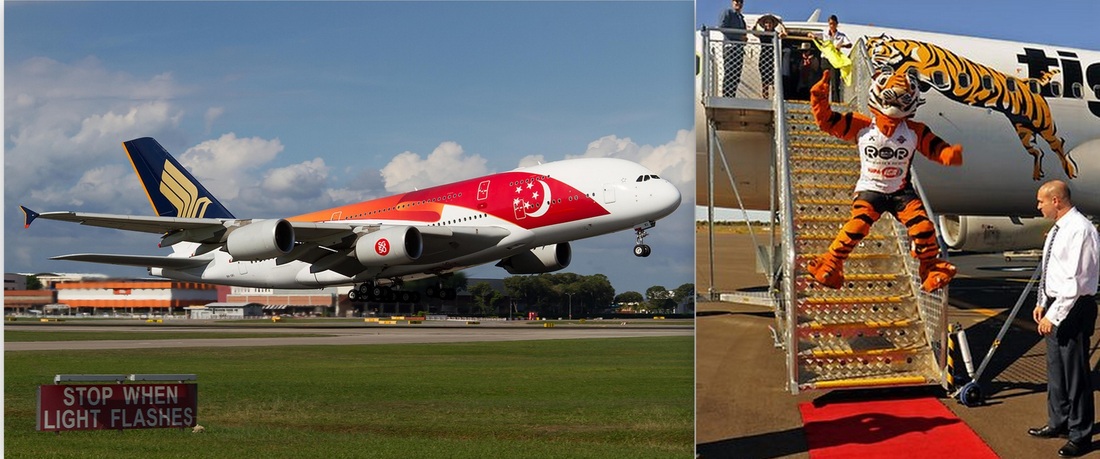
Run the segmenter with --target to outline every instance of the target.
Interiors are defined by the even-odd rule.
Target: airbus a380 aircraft
[[[171,246],[174,252],[167,257],[105,254],[77,254],[52,257],[56,259],[147,267],[153,276],[237,286],[293,289],[358,284],[349,295],[353,299],[417,301],[418,293],[391,289],[405,280],[441,275],[492,261],[512,274],[537,274],[564,269],[571,261],[570,241],[635,228],[635,256],[648,257],[651,249],[642,240],[657,220],[671,214],[682,200],[676,187],[639,164],[620,159],[588,158],[558,161],[282,219],[237,219],[153,138],[141,138],[122,143],[157,215],[148,217],[71,212],[37,213],[23,206],[26,227],[39,218],[163,235],[159,246]],[[454,290],[432,289],[429,296],[454,297]]]
[[[1034,196],[1041,181],[1055,178],[1069,181],[1075,205],[1086,214],[1100,217],[1100,52],[1056,46],[850,24],[839,27],[854,42],[862,43],[871,64],[919,74],[926,104],[918,109],[915,119],[926,124],[949,143],[964,145],[962,167],[943,168],[921,158],[912,161],[931,208],[941,216],[942,235],[950,247],[963,250],[1000,251],[1042,247],[1044,231],[1051,223],[1039,218]],[[719,137],[747,209],[768,210],[772,134],[768,132],[725,132]],[[697,187],[706,187],[706,128],[699,97],[696,108],[697,155],[699,167]],[[797,57],[799,41],[789,39],[827,30],[827,24],[813,20],[809,22],[784,22],[789,37],[784,44]],[[724,171],[716,174],[716,198],[720,207],[738,208]],[[756,75],[755,61],[744,64],[742,82]],[[845,91],[868,91],[865,87],[847,87]],[[711,39],[721,40],[721,33],[711,30]],[[698,188],[698,196],[706,196],[706,188]],[[748,16],[746,23],[753,24],[757,17]]]

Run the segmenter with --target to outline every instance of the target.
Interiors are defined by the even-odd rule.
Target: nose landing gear
[[[644,244],[644,238],[649,234],[644,230],[655,227],[655,221],[650,220],[634,228],[636,237],[636,244],[634,248],[634,255],[638,257],[648,257],[651,253],[651,249],[649,245]]]

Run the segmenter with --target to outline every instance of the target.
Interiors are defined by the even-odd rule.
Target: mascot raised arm
[[[939,257],[940,253],[934,226],[910,180],[910,170],[915,151],[938,163],[949,166],[962,165],[962,145],[950,145],[935,134],[923,123],[911,120],[918,106],[922,104],[916,76],[905,73],[895,73],[887,68],[875,72],[869,92],[871,116],[851,112],[833,113],[828,100],[830,71],[826,70],[820,81],[811,89],[811,104],[816,123],[824,132],[849,142],[857,142],[862,171],[855,187],[851,215],[825,253],[810,260],[807,267],[817,282],[832,288],[840,288],[844,283],[843,263],[883,213],[888,212],[904,225],[912,242],[912,255],[920,261],[920,275],[923,291],[934,291],[947,285],[956,273],[956,267]]]

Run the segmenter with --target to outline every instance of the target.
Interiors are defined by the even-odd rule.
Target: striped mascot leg
[[[843,264],[860,241],[867,236],[872,226],[880,217],[881,213],[875,210],[872,204],[862,199],[856,199],[853,203],[850,219],[843,226],[825,254],[815,257],[808,262],[807,268],[815,279],[821,284],[831,288],[840,288],[844,281]]]
[[[913,247],[912,255],[920,261],[919,272],[923,290],[930,292],[946,286],[956,274],[956,267],[945,260],[939,258],[940,252],[933,223],[929,219],[922,202],[918,199],[911,199],[897,214],[898,220],[905,225]]]

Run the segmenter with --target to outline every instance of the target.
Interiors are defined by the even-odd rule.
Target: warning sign
[[[175,428],[194,427],[197,422],[197,384],[124,384],[102,385],[40,385],[38,386],[37,431],[91,430],[100,429],[116,430],[150,428]]]

